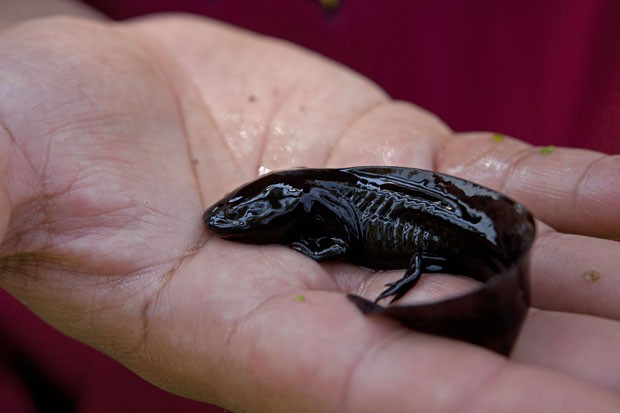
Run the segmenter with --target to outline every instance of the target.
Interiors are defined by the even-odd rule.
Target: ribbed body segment
[[[440,252],[443,239],[441,235],[432,230],[429,220],[428,213],[423,212],[424,207],[423,202],[414,201],[398,193],[386,190],[367,191],[355,189],[346,192],[346,197],[355,207],[359,217],[359,234],[360,256],[371,257],[371,262],[360,262],[360,264],[373,268],[388,269],[405,268],[411,259],[412,254],[416,251]]]

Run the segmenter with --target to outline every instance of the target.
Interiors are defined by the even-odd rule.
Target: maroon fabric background
[[[387,90],[393,97],[414,102],[437,114],[456,130],[490,130],[505,133],[539,145],[564,145],[588,148],[620,154],[620,2],[615,0],[480,1],[344,0],[336,11],[328,13],[314,0],[184,0],[130,0],[122,2],[90,0],[91,4],[115,18],[122,19],[153,12],[184,11],[203,14],[266,34],[283,38],[317,51],[363,73]],[[63,410],[84,412],[145,411],[221,412],[223,410],[186,400],[156,389],[106,357],[53,331],[4,293],[0,292],[0,411],[23,412],[37,411],[37,404],[64,406]]]
[[[456,130],[491,130],[515,136],[536,144],[585,147],[620,154],[620,2],[615,0],[548,0],[544,1],[450,0],[439,1],[395,0],[344,0],[334,13],[326,14],[317,0],[179,0],[124,1],[88,0],[94,5],[115,18],[126,18],[153,12],[181,10],[203,14],[266,34],[286,39],[319,52],[357,70],[376,82],[395,98],[411,101],[437,114]]]

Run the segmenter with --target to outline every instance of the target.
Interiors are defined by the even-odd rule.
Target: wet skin
[[[386,285],[386,289],[372,302],[355,295],[348,296],[365,314],[377,314],[395,319],[412,329],[471,342],[508,355],[517,336],[529,304],[527,256],[535,234],[534,220],[527,209],[498,192],[456,177],[419,169],[381,166],[334,169],[299,169],[270,173],[239,188],[208,209],[202,218],[210,231],[227,240],[255,244],[284,244],[317,261],[341,260],[376,270],[406,269],[402,278]],[[380,306],[378,301],[391,297],[392,302],[400,298],[415,285],[423,273],[444,273],[468,276],[485,284],[475,291],[429,304]]]

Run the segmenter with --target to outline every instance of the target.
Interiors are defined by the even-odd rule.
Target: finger
[[[504,192],[527,205],[537,217],[559,231],[613,238],[620,238],[620,187],[617,183],[620,176],[620,156],[610,156],[588,150],[559,148],[545,150],[516,140],[485,133],[472,134],[459,134],[447,145],[439,158],[438,165],[440,170],[470,179]]]
[[[589,316],[556,312],[540,311],[533,310],[529,315],[523,327],[518,341],[512,354],[512,359],[545,368],[580,379],[585,380],[614,392],[620,395],[620,346],[620,322]]]
[[[400,339],[384,343],[378,350],[363,358],[358,364],[359,373],[353,375],[350,386],[354,391],[349,398],[358,402],[350,411],[459,411],[470,412],[491,411],[514,412],[543,412],[552,411],[575,412],[586,411],[591,408],[603,411],[613,411],[618,405],[618,398],[589,384],[540,369],[498,360],[491,360],[488,353],[482,354],[470,348],[448,347],[448,343],[421,343],[419,337],[405,336]],[[412,373],[417,376],[412,380]]]
[[[176,374],[218,372],[217,400],[233,410],[251,405],[255,411],[339,411],[371,412],[376,411],[496,411],[533,412],[556,411],[585,411],[610,412],[620,410],[620,400],[609,393],[583,382],[539,369],[510,363],[497,355],[472,346],[404,330],[391,323],[362,316],[339,294],[320,292],[307,292],[303,302],[293,302],[291,297],[283,296],[272,299],[235,326],[235,332],[228,340],[227,352],[217,360],[217,371],[213,365],[193,362],[190,369],[177,365]],[[193,397],[215,396],[208,384],[197,377],[190,382],[203,384],[191,387]],[[185,328],[166,332],[170,342],[170,333],[192,329],[184,320],[177,320]],[[175,339],[175,352],[184,351],[183,340]],[[205,350],[193,348],[192,355],[201,355]],[[214,331],[197,333],[207,338]],[[188,382],[185,378],[175,378],[173,382]]]
[[[570,234],[562,234],[544,227],[539,229],[539,235],[533,246],[531,260],[532,305],[540,309],[580,313],[615,319],[620,319],[620,303],[617,298],[620,293],[620,272],[618,265],[620,254],[620,242]]]
[[[532,300],[532,306],[540,309],[588,314],[620,321],[620,302],[616,299],[620,293],[620,276],[618,268],[618,258],[620,254],[620,242],[570,234],[557,233],[548,227],[539,227],[539,235],[533,246],[530,261],[530,276]],[[425,274],[411,291],[400,300],[399,304],[423,303],[465,294],[480,286],[480,283],[466,277],[457,277],[446,275]],[[385,289],[385,284],[401,278],[403,271],[395,271],[376,273],[357,269],[336,278],[344,289],[372,300]]]
[[[414,105],[403,102],[391,102],[373,107],[357,118],[341,136],[325,163],[329,167],[337,167],[357,165],[390,165],[413,166],[432,170],[435,160],[435,155],[441,146],[450,136],[451,132],[449,128],[434,115]]]

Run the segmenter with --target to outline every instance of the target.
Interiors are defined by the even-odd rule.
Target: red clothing
[[[582,147],[620,154],[620,24],[620,2],[613,0],[528,2],[483,0],[475,2],[462,1],[426,2],[407,0],[343,0],[337,10],[327,14],[318,1],[302,0],[234,0],[220,1],[198,0],[130,0],[126,1],[90,0],[91,4],[115,18],[122,19],[151,12],[184,11],[200,13],[269,35],[285,38],[350,66],[381,85],[395,98],[409,100],[437,114],[456,130],[487,130],[505,133],[539,145],[560,145]],[[185,400],[156,389],[106,357],[52,330],[0,291],[0,411],[35,411],[35,398],[82,412],[139,411],[219,412],[223,410]],[[33,398],[33,388],[40,393]]]
[[[483,130],[501,132],[540,145],[585,147],[616,154],[620,152],[620,10],[620,2],[612,0],[572,1],[567,0],[531,1],[498,1],[494,0],[425,2],[413,0],[343,0],[335,12],[326,13],[317,0],[271,0],[267,3],[253,0],[210,1],[206,0],[131,0],[120,2],[105,0],[88,0],[113,17],[122,19],[150,12],[181,10],[203,14],[262,33],[283,38],[319,52],[360,72],[380,85],[394,98],[411,101],[437,114],[456,131]]]

